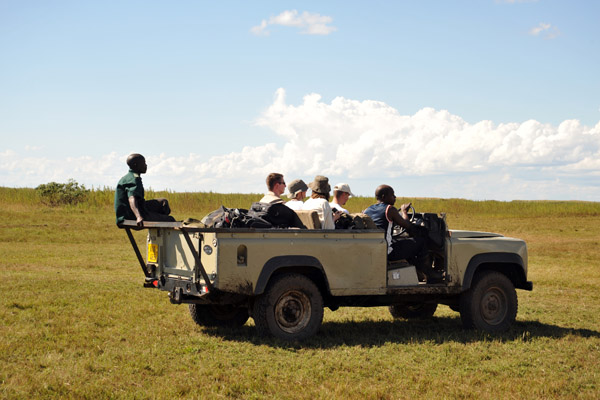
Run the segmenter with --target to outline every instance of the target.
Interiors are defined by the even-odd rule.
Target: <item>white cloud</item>
[[[582,126],[578,120],[566,120],[557,126],[532,120],[497,124],[486,120],[471,124],[445,110],[424,108],[412,115],[405,115],[383,102],[371,100],[360,101],[338,97],[326,104],[318,93],[307,94],[299,105],[287,104],[284,89],[277,89],[273,103],[256,120],[256,124],[273,131],[281,138],[281,144],[269,143],[247,147],[227,154],[216,154],[208,158],[193,153],[183,157],[146,154],[149,168],[144,180],[146,187],[184,191],[205,191],[259,193],[264,191],[264,179],[269,172],[282,172],[289,180],[300,178],[308,181],[318,174],[328,175],[333,182],[342,181],[349,182],[354,192],[363,195],[371,195],[375,187],[382,183],[391,183],[399,194],[408,196],[507,200],[518,199],[573,199],[599,201],[600,193],[600,122],[593,127]],[[112,153],[99,158],[77,157],[60,160],[29,157],[10,150],[0,152],[0,186],[33,186],[53,180],[65,183],[68,178],[73,178],[89,187],[113,186],[127,170],[125,162],[128,153]]]
[[[266,29],[270,26],[277,25],[301,29],[301,33],[313,35],[327,35],[337,30],[338,29],[330,25],[333,20],[330,16],[322,16],[317,13],[304,12],[299,14],[297,10],[287,10],[278,15],[270,17],[269,20],[262,20],[260,25],[251,28],[251,32],[257,35],[268,35],[271,33]]]
[[[251,28],[251,32],[255,34],[256,35],[269,35],[269,33],[266,29],[268,24],[266,20],[262,20],[261,24],[257,26],[255,26]]]
[[[539,36],[543,34],[545,39],[554,39],[560,35],[560,31],[555,27],[548,23],[540,23],[535,27],[530,29],[529,34],[535,36]]]
[[[24,147],[25,151],[30,152],[35,152],[41,150],[42,150],[42,146],[37,146],[27,145]]]
[[[423,175],[469,172],[476,166],[478,171],[491,171],[500,167],[551,166],[558,171],[568,166],[572,167],[585,158],[600,156],[600,124],[593,128],[584,127],[576,120],[565,121],[557,127],[532,120],[521,123],[508,123],[496,125],[489,121],[470,124],[444,110],[425,108],[410,116],[402,115],[395,109],[382,102],[367,100],[362,102],[338,97],[329,104],[324,103],[317,94],[306,95],[300,106],[286,105],[284,89],[279,89],[275,101],[257,121],[258,125],[268,127],[288,140],[283,149],[283,162],[287,169],[302,171],[318,171],[333,175],[346,174],[351,177],[390,176],[398,174]],[[316,148],[311,145],[316,139],[321,144]]]

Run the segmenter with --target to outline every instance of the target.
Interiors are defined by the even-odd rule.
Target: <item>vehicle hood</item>
[[[450,230],[452,239],[453,238],[484,238],[499,237],[503,237],[503,235],[497,233],[485,232],[474,231],[458,230]]]

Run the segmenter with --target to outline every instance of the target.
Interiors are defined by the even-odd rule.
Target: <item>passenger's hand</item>
[[[136,223],[138,227],[143,227],[143,218],[141,216],[136,219]]]
[[[342,215],[342,211],[335,211],[333,214],[333,220],[334,222],[338,220],[341,216]]]

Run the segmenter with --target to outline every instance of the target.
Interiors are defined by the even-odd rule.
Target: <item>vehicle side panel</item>
[[[519,239],[503,237],[457,238],[453,237],[448,241],[447,251],[448,251],[448,274],[453,277],[452,285],[463,285],[465,275],[471,259],[479,254],[490,253],[500,254],[504,252],[507,256],[511,254],[516,256],[507,261],[505,257],[497,256],[499,262],[511,262],[520,258],[524,275],[527,276],[527,250],[525,242]]]
[[[225,291],[240,292],[240,285],[245,287],[244,293],[250,288],[254,291],[263,268],[271,261],[269,270],[276,272],[272,259],[283,259],[289,255],[293,259],[301,260],[301,256],[314,258],[320,263],[323,269],[332,295],[361,295],[385,293],[386,279],[386,244],[382,232],[371,231],[337,233],[329,231],[294,231],[282,230],[278,231],[255,233],[249,232],[217,233],[218,249],[218,278],[215,286],[219,289]],[[238,263],[238,253],[245,248],[247,253],[245,263]],[[282,262],[282,268],[291,266]]]

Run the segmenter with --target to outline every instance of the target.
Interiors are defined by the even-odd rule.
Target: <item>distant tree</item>
[[[84,200],[89,192],[84,185],[80,185],[73,179],[69,179],[67,183],[50,182],[46,184],[42,184],[37,187],[36,191],[40,197],[43,203],[51,206],[55,206],[72,204],[76,204]]]

